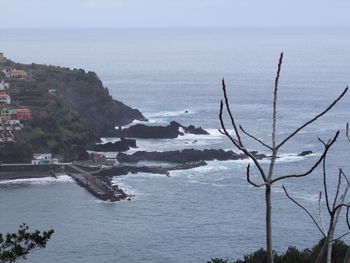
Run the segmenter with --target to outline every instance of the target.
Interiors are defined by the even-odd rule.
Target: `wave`
[[[153,119],[151,118],[168,117],[172,117],[184,115],[188,115],[195,114],[196,112],[196,111],[189,109],[184,109],[182,110],[168,111],[164,111],[149,113],[145,113],[146,117],[146,118]]]
[[[71,183],[75,181],[69,176],[67,175],[59,175],[61,176],[57,176],[57,179],[53,177],[35,178],[16,179],[10,180],[0,180],[0,184],[2,185],[7,184],[26,184],[43,185],[57,183]]]

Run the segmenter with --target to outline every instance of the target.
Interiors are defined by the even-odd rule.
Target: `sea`
[[[188,149],[221,149],[238,151],[227,138],[219,133],[219,105],[222,98],[221,80],[225,78],[230,104],[236,121],[255,136],[271,144],[273,86],[280,52],[284,52],[278,95],[277,141],[280,141],[301,125],[322,111],[350,84],[350,28],[234,28],[227,29],[0,29],[0,51],[13,61],[25,63],[37,63],[83,69],[96,72],[113,97],[142,112],[149,121],[148,125],[165,125],[174,120],[184,125],[200,126],[209,131],[210,135],[185,135],[175,139],[151,140],[137,140],[138,150],[157,151]],[[36,250],[28,255],[26,263],[45,263],[49,262],[72,263],[117,263],[204,263],[213,258],[236,260],[246,254],[265,246],[264,213],[264,190],[250,185],[246,180],[246,170],[249,160],[235,161],[209,161],[207,166],[187,170],[170,172],[170,177],[143,173],[114,177],[112,181],[133,196],[131,200],[112,203],[98,200],[73,182],[69,177],[0,181],[0,233],[14,232],[23,221],[33,229],[46,230],[52,228],[56,231],[45,249]],[[322,153],[323,147],[318,138],[327,141],[339,130],[339,138],[329,152],[326,165],[330,200],[333,200],[339,167],[350,177],[350,145],[345,135],[346,124],[350,119],[350,94],[347,94],[330,112],[301,131],[280,150],[274,176],[302,173],[308,170]],[[309,217],[285,196],[282,185],[319,220],[318,197],[322,187],[322,169],[318,168],[306,178],[284,180],[272,185],[273,247],[278,252],[283,252],[291,245],[300,249],[313,247],[322,236]],[[270,154],[268,150],[242,134],[245,145],[250,149]],[[343,210],[337,229],[337,235],[347,232]],[[328,218],[323,197],[320,207],[327,227]],[[252,180],[260,184],[261,178],[256,169],[252,169]],[[306,150],[314,151],[312,155],[301,157],[296,155]],[[262,165],[267,170],[268,160],[264,160]],[[228,128],[232,133],[232,127],[226,118]],[[112,141],[116,138],[104,138],[103,141]],[[108,153],[112,158],[117,153]]]

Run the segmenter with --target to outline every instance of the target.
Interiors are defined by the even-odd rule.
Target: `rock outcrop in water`
[[[127,151],[131,148],[136,148],[136,140],[131,139],[127,139],[123,137],[122,136],[121,140],[114,143],[109,142],[104,144],[97,144],[89,148],[94,151],[105,152],[122,152]]]
[[[305,151],[304,151],[297,155],[300,156],[306,156],[312,154],[313,152],[309,150]]]
[[[186,127],[177,122],[173,121],[167,126],[149,126],[142,124],[138,124],[128,127],[130,128],[121,129],[117,130],[117,136],[120,137],[142,138],[145,139],[169,139],[176,138],[185,134],[209,135],[209,133],[200,127],[196,127],[192,125]]]
[[[128,162],[135,163],[141,161],[161,161],[173,163],[177,163],[196,162],[200,161],[221,160],[234,160],[245,159],[248,157],[244,154],[239,154],[232,151],[225,151],[221,149],[218,150],[214,149],[197,150],[195,149],[186,149],[179,151],[149,152],[143,151],[139,151],[129,155],[128,154],[120,153],[117,156],[117,160],[120,162]],[[267,156],[263,154],[256,152],[251,152],[259,159],[267,158]]]

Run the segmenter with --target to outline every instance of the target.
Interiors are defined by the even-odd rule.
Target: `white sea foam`
[[[189,115],[194,114],[197,112],[191,109],[182,109],[184,110],[168,111],[164,111],[149,113],[145,113],[146,117],[146,118],[153,119],[151,118],[168,117],[172,117],[184,115]]]
[[[43,185],[57,183],[70,183],[75,181],[69,176],[67,175],[61,175],[57,177],[57,179],[53,177],[35,178],[18,179],[10,180],[0,180],[0,184],[26,184]]]

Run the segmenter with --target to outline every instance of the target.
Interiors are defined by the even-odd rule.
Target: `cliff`
[[[33,152],[52,152],[67,161],[86,158],[85,149],[94,143],[101,137],[115,136],[115,126],[130,124],[134,120],[146,120],[141,112],[113,99],[98,77],[94,72],[85,72],[84,70],[34,64],[28,65],[16,63],[9,61],[6,65],[25,70],[28,74],[28,80],[6,80],[11,83],[10,92],[13,107],[28,107],[33,113],[33,118],[25,121],[23,134],[19,140],[31,146]]]

